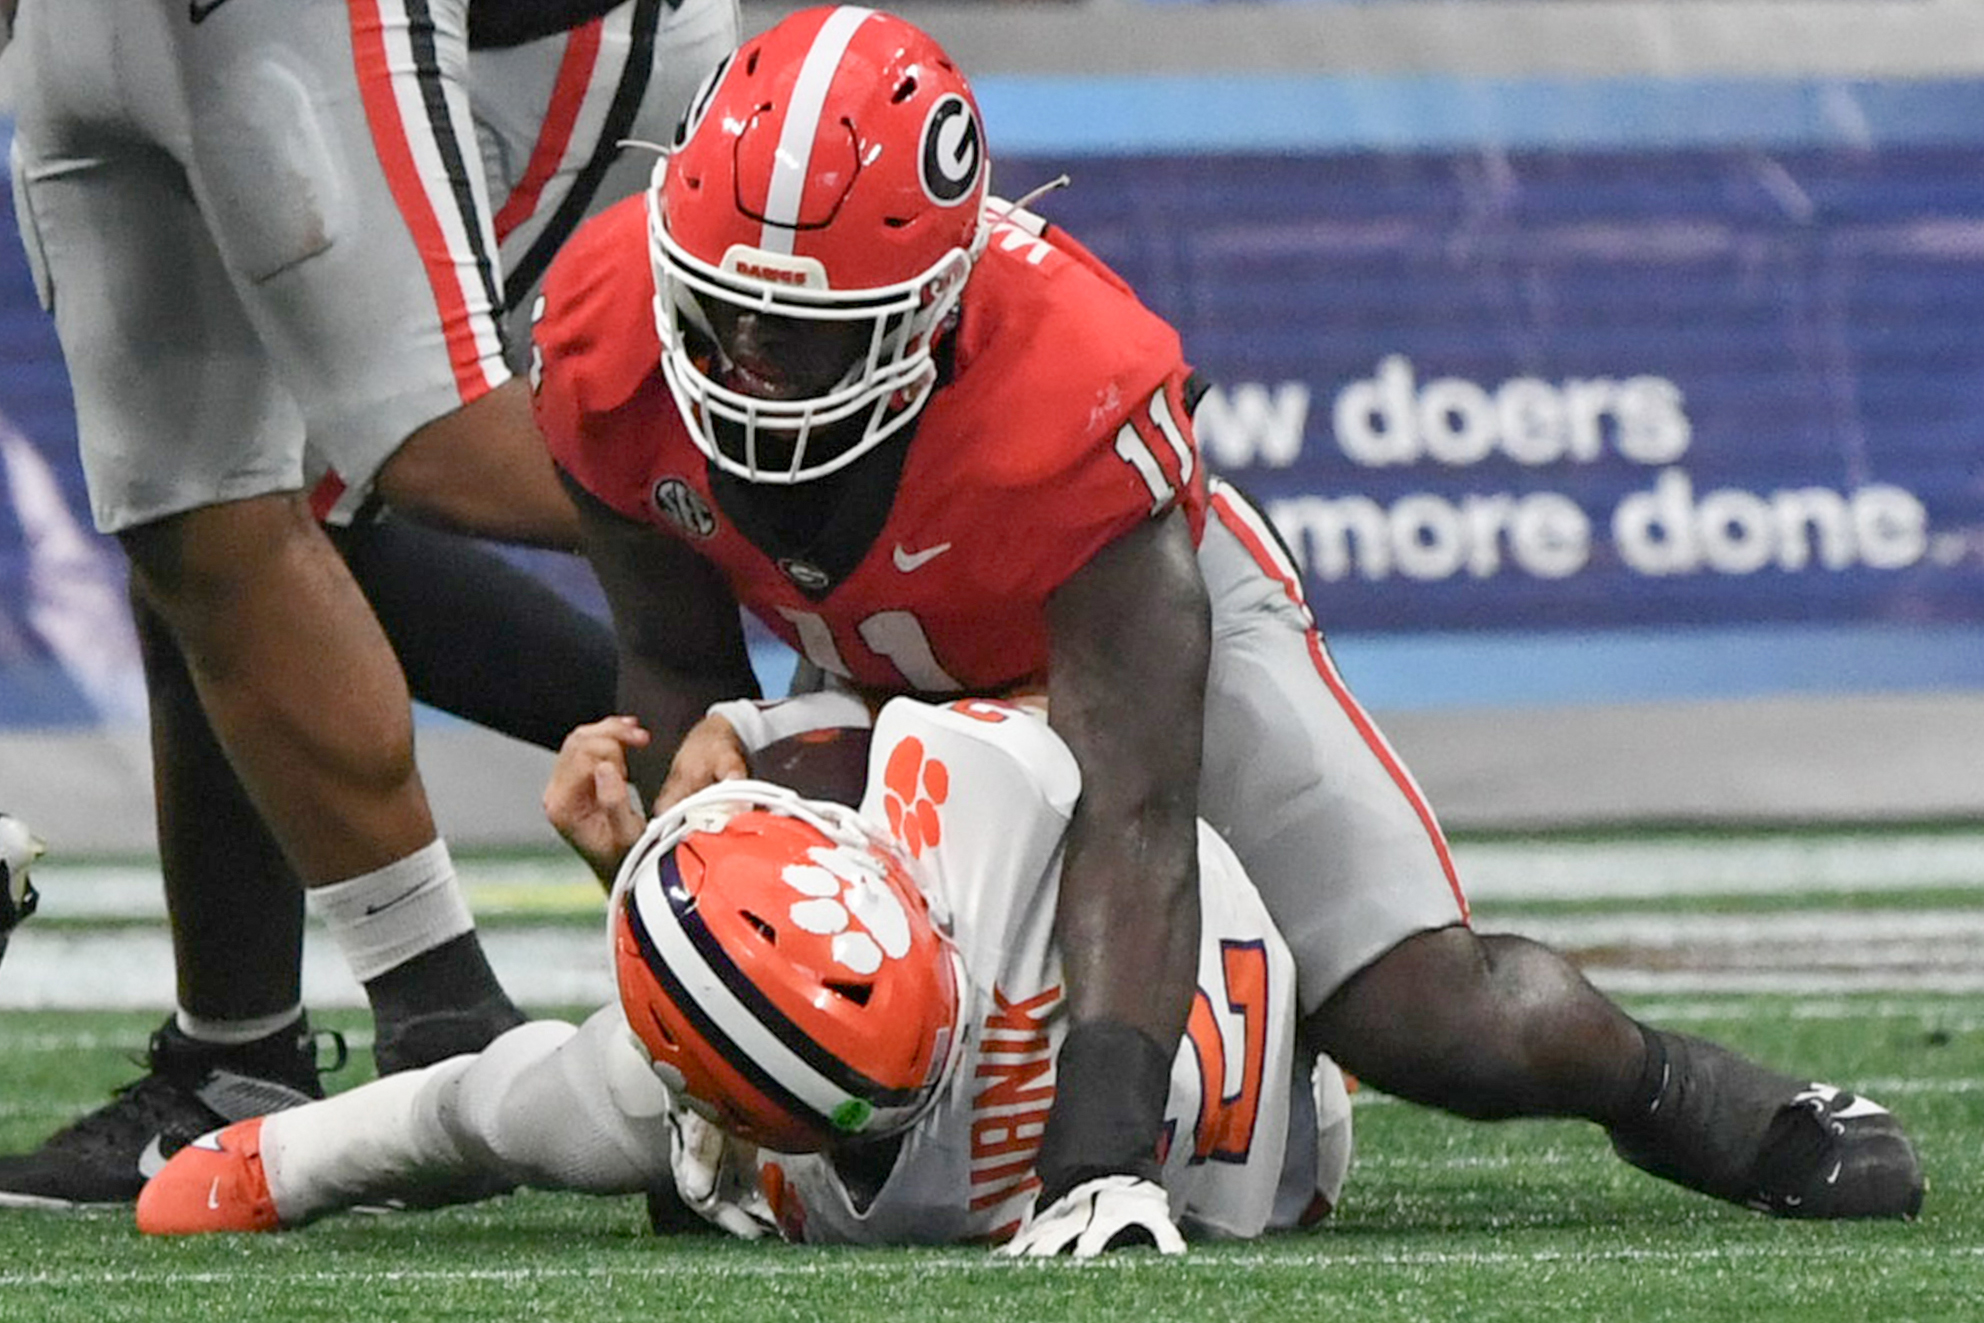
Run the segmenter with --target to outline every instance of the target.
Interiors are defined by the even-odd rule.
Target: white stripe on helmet
[[[852,6],[835,10],[819,30],[797,76],[781,133],[766,201],[766,219],[758,246],[768,252],[793,254],[800,208],[810,165],[810,155],[829,88],[857,28],[874,11]]]
[[[845,1105],[858,1100],[813,1068],[758,1018],[757,1014],[739,1000],[718,972],[711,968],[684,929],[663,891],[658,868],[643,871],[633,882],[633,901],[642,925],[668,970],[681,982],[688,996],[737,1046],[742,1056],[755,1064],[783,1088],[823,1118],[831,1118]]]

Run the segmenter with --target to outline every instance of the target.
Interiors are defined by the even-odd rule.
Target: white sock
[[[437,1128],[424,1124],[420,1095],[466,1069],[473,1058],[458,1056],[426,1068],[399,1072],[310,1104],[273,1113],[264,1119],[261,1138],[264,1171],[278,1215],[284,1227],[299,1225],[325,1213],[361,1204],[405,1198],[449,1172],[473,1174],[473,1163]]]
[[[448,1087],[426,1095],[435,1106],[434,1123],[461,1151],[485,1155],[483,1161],[513,1184],[607,1195],[639,1192],[669,1173],[668,1095],[615,1003],[596,1012],[579,1028],[555,1021],[533,1021],[498,1038]]]
[[[445,842],[438,837],[429,845],[381,869],[306,892],[310,908],[325,924],[343,952],[355,978],[364,983],[475,928],[473,918],[461,891]]]
[[[182,1007],[175,1010],[175,1021],[179,1030],[196,1041],[225,1046],[238,1046],[261,1040],[297,1023],[303,1013],[302,1003],[298,1003],[276,1014],[248,1019],[209,1019],[193,1015]]]

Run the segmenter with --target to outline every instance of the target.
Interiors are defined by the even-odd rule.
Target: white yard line
[[[1890,993],[1910,993],[1944,995],[1984,995],[1984,969],[1964,971],[1853,970],[1830,966],[1820,970],[1803,969],[1771,971],[1663,970],[1586,968],[1586,974],[1596,986],[1614,996],[1666,996],[1692,994],[1767,994],[1800,995],[1819,990],[1829,995],[1841,993],[1868,996]]]
[[[1685,996],[1690,993],[1767,992],[1820,995],[1984,992],[1984,911],[1899,911],[1827,910],[1739,916],[1665,913],[1586,915],[1528,919],[1513,928],[1573,954],[1596,984],[1614,994]],[[30,927],[17,934],[0,970],[0,1008],[163,1008],[174,985],[170,945],[162,928]],[[497,971],[518,1001],[533,1006],[598,1004],[612,995],[604,937],[589,926],[485,929],[481,935]],[[312,1007],[363,1006],[363,996],[335,949],[313,928],[304,964],[304,996]]]
[[[38,863],[33,876],[42,897],[41,913],[62,918],[163,919],[165,911],[159,871],[153,864],[100,864],[66,863],[52,859]],[[457,860],[457,869],[474,905],[502,910],[519,908],[520,897],[539,902],[550,896],[563,908],[578,909],[601,902],[602,893],[587,871],[557,856],[491,860]]]
[[[1984,831],[1918,833],[1787,832],[1782,834],[1686,836],[1593,841],[1534,839],[1508,841],[1462,840],[1453,847],[1466,891],[1475,902],[1533,900],[1633,900],[1677,896],[1786,894],[1933,888],[1984,892]],[[163,917],[157,867],[147,864],[98,865],[48,859],[36,871],[46,913],[74,917]],[[457,865],[471,896],[500,908],[514,896],[552,894],[582,908],[597,893],[588,876],[558,855],[491,860],[464,858]]]
[[[1624,946],[1665,948],[1847,946],[1859,951],[1898,947],[1922,950],[1938,945],[1961,950],[1984,939],[1984,908],[1903,910],[1813,909],[1731,914],[1663,911],[1541,916],[1522,916],[1503,923],[1490,916],[1476,920],[1481,931],[1517,931],[1563,949]]]
[[[606,1265],[541,1260],[508,1268],[326,1268],[286,1275],[283,1280],[341,1287],[414,1282],[527,1282],[582,1279],[612,1282],[731,1279],[898,1278],[910,1262],[918,1272],[949,1270],[1092,1275],[1099,1273],[1176,1277],[1184,1273],[1229,1274],[1238,1269],[1301,1265],[1307,1267],[1488,1267],[1600,1262],[1691,1265],[1812,1261],[1812,1246],[1803,1238],[1685,1248],[1581,1247],[1575,1250],[1360,1250],[1344,1248],[1324,1235],[1269,1242],[1252,1252],[1189,1254],[1179,1258],[1117,1254],[1077,1263],[1067,1260],[1010,1260],[984,1250],[919,1251],[911,1258],[887,1254],[778,1252],[717,1260],[702,1254],[674,1258],[660,1253]],[[155,1269],[0,1273],[0,1288],[117,1286],[155,1282],[181,1288],[194,1285],[240,1286],[239,1270],[190,1271],[167,1264]],[[1894,1244],[1882,1248],[1883,1257],[1898,1263],[1945,1264],[1964,1271],[1984,1257],[1984,1245]]]
[[[120,928],[95,932],[30,928],[16,934],[0,966],[0,1009],[168,1009],[175,984],[170,943],[163,929]],[[528,1007],[599,1005],[613,995],[603,928],[484,929],[481,938],[498,973],[513,997]],[[306,1005],[317,1008],[365,1006],[364,995],[333,945],[313,928],[305,953],[302,988]]]
[[[1598,985],[1613,993],[1685,996],[1690,993],[1763,992],[1844,994],[1984,992],[1984,832],[1879,834],[1837,833],[1683,837],[1621,841],[1472,841],[1455,850],[1484,931],[1518,931],[1574,954]],[[105,927],[37,922],[17,934],[0,970],[0,1008],[164,1008],[174,984],[170,949],[161,926]],[[498,971],[519,1001],[535,1006],[592,1004],[611,996],[603,936],[591,925],[540,928],[486,927],[482,935]],[[1496,919],[1493,902],[1549,898],[1632,902],[1674,896],[1796,894],[1930,887],[1979,891],[1980,907],[1921,910],[1812,909],[1726,914],[1627,911]],[[36,871],[47,916],[162,920],[157,872],[152,867],[61,865],[51,861]],[[597,904],[595,893],[557,857],[462,862],[472,904],[482,913],[585,909]],[[363,1006],[363,996],[334,949],[313,929],[304,967],[304,996],[313,1007]]]
[[[1466,891],[1474,901],[1558,899],[1642,899],[1689,895],[1742,895],[1939,888],[1984,891],[1984,831],[1916,834],[1794,833],[1749,837],[1696,836],[1625,841],[1460,841],[1453,849]]]

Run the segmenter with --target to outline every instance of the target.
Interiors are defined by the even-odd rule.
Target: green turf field
[[[1359,1154],[1340,1214],[1318,1234],[1196,1249],[1181,1261],[1133,1255],[1089,1265],[1011,1265],[980,1251],[830,1251],[649,1237],[640,1203],[526,1193],[469,1209],[339,1219],[282,1235],[146,1243],[122,1215],[0,1211],[0,1320],[477,1319],[919,1320],[1214,1319],[1984,1319],[1984,992],[1984,949],[1932,940],[1984,917],[1984,892],[1929,876],[1924,887],[1776,889],[1747,898],[1705,885],[1688,898],[1505,897],[1477,908],[1484,926],[1556,925],[1560,940],[1595,934],[1578,952],[1637,1014],[1724,1040],[1786,1069],[1813,1068],[1891,1105],[1915,1133],[1932,1184],[1922,1220],[1909,1226],[1775,1223],[1653,1181],[1616,1162],[1597,1130],[1573,1123],[1466,1124],[1364,1093],[1357,1108]],[[150,1012],[7,1010],[0,1019],[0,1151],[26,1147],[133,1076],[129,1056],[158,1018]],[[1767,937],[1789,917],[1836,916],[1777,945]],[[362,1013],[335,1009],[318,1015],[364,1044]],[[1686,925],[1698,921],[1735,942],[1719,945]],[[356,1064],[329,1081],[338,1088],[362,1076]],[[1724,991],[1749,979],[1773,991]]]

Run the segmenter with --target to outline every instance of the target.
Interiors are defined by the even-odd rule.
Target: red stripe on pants
[[[1425,830],[1460,909],[1463,922],[1469,918],[1469,909],[1447,841],[1424,795],[1333,666],[1316,628],[1312,624],[1305,632],[1309,654],[1316,671],[1397,788],[1404,794]],[[1223,492],[1214,494],[1211,505],[1220,522],[1242,542],[1255,562],[1279,583],[1290,600],[1308,610],[1299,585],[1287,575],[1258,532]]]
[[[495,234],[499,243],[536,210],[544,189],[568,152],[598,59],[604,19],[595,19],[570,33],[546,113],[526,169],[494,219]]]
[[[351,31],[356,76],[373,141],[395,203],[407,226],[434,295],[453,372],[463,403],[472,402],[490,389],[467,297],[460,284],[461,257],[453,250],[421,175],[394,88],[394,75],[386,43],[387,11],[405,23],[404,9],[388,0],[350,0]],[[466,217],[463,223],[473,230],[476,218]]]

